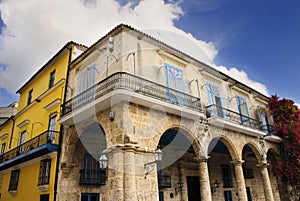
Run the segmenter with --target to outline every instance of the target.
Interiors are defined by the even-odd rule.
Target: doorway
[[[187,181],[188,197],[188,201],[199,201],[201,200],[200,193],[200,184],[199,177],[195,176],[187,176]]]

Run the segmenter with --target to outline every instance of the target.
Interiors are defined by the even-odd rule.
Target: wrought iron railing
[[[1,162],[7,161],[12,159],[18,156],[36,148],[46,144],[49,143],[54,144],[58,144],[58,138],[59,132],[55,131],[48,130],[26,142],[7,152],[3,154],[1,158]]]
[[[158,174],[158,187],[161,188],[171,188],[171,175],[165,174]]]
[[[195,97],[173,89],[167,87],[145,79],[123,72],[118,72],[101,81],[92,87],[83,92],[69,100],[65,102],[62,106],[62,116],[66,115],[74,110],[79,108],[100,97],[116,89],[124,89],[147,96],[174,104],[187,107],[196,110],[200,111],[201,107],[200,98]]]
[[[207,115],[208,117],[217,116],[231,121],[244,126],[256,129],[262,131],[264,131],[271,134],[272,133],[274,132],[274,127],[268,121],[268,124],[267,125],[263,125],[262,122],[256,119],[254,119],[236,112],[216,105],[211,105],[206,107]]]
[[[94,169],[81,169],[80,172],[80,179],[79,183],[82,185],[105,185],[106,183],[106,170]]]

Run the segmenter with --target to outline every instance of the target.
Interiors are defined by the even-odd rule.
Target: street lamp
[[[105,154],[102,154],[99,159],[99,163],[100,169],[106,169],[108,166],[108,160]]]
[[[144,164],[145,173],[145,177],[146,179],[147,175],[151,173],[157,165],[158,164],[162,161],[162,154],[163,154],[160,148],[158,147],[154,153],[154,156],[155,160],[151,162]]]

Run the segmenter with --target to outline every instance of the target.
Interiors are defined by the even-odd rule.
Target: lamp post
[[[216,179],[214,183],[213,182],[212,191],[213,193],[216,192],[220,185],[220,184],[217,179]]]
[[[161,166],[160,168],[160,163],[162,160],[162,156],[163,154],[160,148],[158,147],[154,153],[154,156],[155,160],[151,162],[144,164],[145,174],[145,179],[149,173],[150,174],[154,169],[156,165],[157,167],[157,168],[160,172]]]

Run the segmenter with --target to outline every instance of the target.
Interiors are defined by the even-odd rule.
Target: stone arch
[[[102,125],[95,121],[94,121],[87,124],[81,124],[85,126],[76,127],[78,126],[73,126],[67,129],[68,131],[65,135],[66,137],[64,138],[65,142],[65,148],[64,153],[69,153],[65,155],[67,156],[73,156],[70,158],[66,158],[65,161],[68,162],[72,163],[73,162],[73,158],[76,157],[74,154],[78,146],[84,146],[89,152],[93,152],[94,157],[99,157],[103,150],[106,149],[107,144],[106,133]],[[91,129],[93,129],[91,125],[97,126],[94,130],[90,131],[90,134],[94,134],[93,139],[91,138],[86,138],[84,137],[84,133],[89,132],[86,130]],[[96,148],[94,145],[88,146],[89,143],[92,143],[92,141],[96,144]],[[102,145],[102,148],[98,147]],[[95,150],[91,150],[92,147]],[[103,143],[98,143],[99,141]],[[95,149],[99,148],[99,150]]]
[[[232,160],[235,161],[237,161],[241,159],[239,156],[238,152],[235,145],[233,143],[230,139],[225,136],[218,136],[220,137],[215,137],[210,140],[208,148],[207,153],[209,153],[210,146],[212,146],[212,142],[213,144],[215,140],[219,140],[225,145],[229,152]]]
[[[244,158],[246,153],[243,152],[248,150],[245,150],[247,146],[249,147],[254,154],[256,159],[259,162],[257,163],[261,163],[262,161],[261,152],[260,154],[260,149],[257,144],[256,144],[252,142],[249,142],[244,145],[242,150],[241,151],[241,157]]]
[[[197,140],[196,136],[192,130],[184,126],[180,125],[172,124],[174,125],[168,125],[168,127],[166,127],[157,135],[153,139],[153,144],[157,146],[159,145],[159,141],[166,131],[171,130],[176,130],[178,131],[182,134],[190,141],[193,148],[197,156],[199,155],[199,150],[200,152],[201,147]]]

